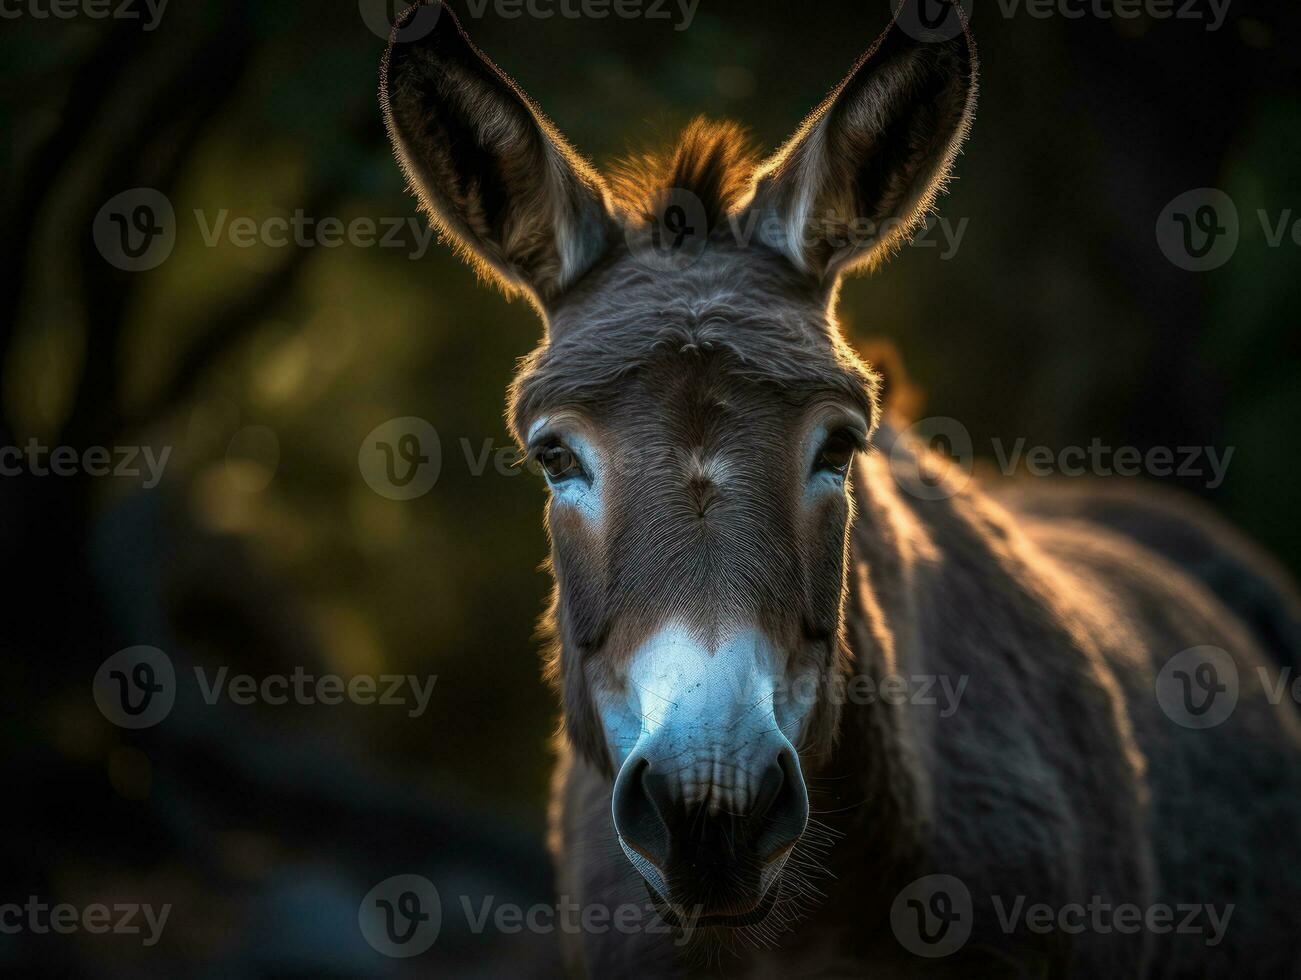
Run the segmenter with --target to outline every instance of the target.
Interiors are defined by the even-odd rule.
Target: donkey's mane
[[[703,205],[709,226],[713,226],[737,206],[749,192],[751,179],[760,161],[760,156],[751,138],[744,128],[732,121],[715,121],[700,116],[689,123],[672,146],[658,151],[645,151],[620,159],[609,169],[609,180],[616,208],[631,222],[639,223],[658,213],[670,191],[685,191],[695,196]]]

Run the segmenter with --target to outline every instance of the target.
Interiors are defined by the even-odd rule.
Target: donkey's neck
[[[847,838],[836,847],[837,858],[853,860],[856,847],[870,852],[871,865],[882,873],[882,889],[893,876],[912,876],[924,859],[923,849],[933,811],[934,744],[929,715],[908,701],[917,691],[937,689],[936,676],[946,668],[930,661],[921,630],[929,579],[940,564],[942,530],[932,525],[932,512],[953,509],[935,490],[934,478],[918,472],[917,448],[901,441],[893,425],[884,421],[873,438],[873,451],[864,457],[855,476],[855,522],[851,535],[845,638],[853,654],[853,680],[843,701],[837,748],[818,769],[818,779],[835,788],[823,802],[829,814],[842,807],[844,815],[830,823]]]

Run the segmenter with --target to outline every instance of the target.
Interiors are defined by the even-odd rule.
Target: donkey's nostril
[[[667,823],[670,802],[666,779],[651,773],[648,759],[633,756],[622,768],[615,784],[612,802],[612,812],[616,830],[626,846],[662,870],[666,866],[669,849],[669,835]]]
[[[793,845],[803,833],[808,820],[808,797],[798,760],[790,750],[784,748],[765,773],[760,785],[753,816],[762,822],[762,828],[755,842],[755,849],[761,860],[768,861],[779,856]]]
[[[808,800],[799,761],[792,746],[783,740],[777,752],[771,744],[741,756],[744,763],[766,756],[771,760],[755,778],[716,785],[713,781],[687,778],[698,775],[699,769],[684,769],[681,750],[661,755],[635,751],[620,769],[612,794],[612,814],[619,841],[631,864],[644,879],[653,897],[682,908],[697,906],[731,925],[763,919],[780,889],[775,887],[793,845],[803,833],[808,817]],[[747,782],[753,792],[743,792]]]
[[[755,819],[760,819],[768,812],[785,787],[786,775],[780,763],[769,766],[759,784],[756,796],[750,811],[751,816]]]

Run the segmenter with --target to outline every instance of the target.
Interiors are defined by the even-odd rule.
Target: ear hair
[[[951,16],[960,18],[961,29],[953,38],[919,39],[896,19],[786,144],[757,171],[752,199],[733,220],[749,222],[764,243],[786,255],[799,268],[830,285],[844,271],[878,262],[913,233],[942,189],[970,125],[976,97],[977,60],[964,12],[954,3]]]
[[[523,289],[542,307],[578,280],[605,252],[615,227],[608,204],[608,192],[598,175],[570,147],[525,94],[469,41],[451,10],[436,0],[408,8],[398,19],[381,68],[381,104],[396,157],[425,210],[472,264],[498,281],[508,293]],[[430,6],[437,9],[432,31],[408,41],[404,36],[418,14],[428,18]]]

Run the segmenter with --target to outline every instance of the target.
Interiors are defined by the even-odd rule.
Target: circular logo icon
[[[1159,672],[1156,681],[1156,697],[1162,709],[1171,720],[1185,728],[1204,729],[1216,726],[1227,720],[1234,710],[1239,696],[1239,677],[1236,664],[1228,652],[1219,647],[1204,645],[1182,650],[1169,659]]]
[[[93,240],[102,257],[116,268],[131,272],[147,271],[156,267],[169,257],[175,244],[176,226],[174,211],[169,199],[157,189],[142,187],[120,192],[104,204],[95,217],[92,228]]]
[[[960,492],[969,482],[974,465],[972,441],[968,429],[957,420],[949,417],[931,417],[917,421],[899,434],[890,452],[891,471],[900,487],[914,497],[924,500],[946,499]],[[955,466],[945,466],[940,457],[950,460]]]
[[[646,222],[625,231],[625,240],[633,259],[655,271],[676,271],[687,268],[700,258],[707,245],[709,230],[706,211],[700,199],[690,191],[672,187],[661,198],[654,212],[648,215]]]
[[[418,417],[401,417],[391,419],[372,430],[363,441],[358,456],[359,467],[366,482],[377,493],[391,500],[409,500],[424,495],[434,486],[441,468],[441,446],[437,432],[431,424]]]
[[[175,672],[170,658],[159,648],[142,645],[124,649],[107,658],[98,669],[93,682],[93,697],[101,713],[112,723],[126,729],[142,729],[154,726],[166,718],[174,705],[176,693]]]
[[[930,958],[944,957],[958,951],[967,941],[972,930],[973,910],[970,893],[962,881],[950,875],[934,874],[917,879],[908,885],[896,896],[891,909],[891,927],[898,942],[915,955]]]
[[[1240,228],[1238,212],[1231,198],[1218,188],[1199,188],[1181,193],[1167,204],[1158,217],[1155,230],[1158,245],[1168,260],[1177,267],[1188,271],[1199,272],[1211,270],[1223,265],[1234,255],[1238,244]]]
[[[441,926],[441,903],[437,889],[428,879],[416,874],[402,874],[386,878],[367,893],[358,911],[358,921],[362,934],[371,947],[385,956],[403,958],[416,956],[428,950],[437,939]]]
[[[948,41],[962,33],[971,13],[972,0],[895,0],[895,23],[912,39],[927,43]]]
[[[359,0],[359,11],[363,21],[372,32],[382,39],[394,43],[403,43],[420,40],[432,32],[442,11],[442,2],[427,3],[422,1],[413,4],[400,0]]]

